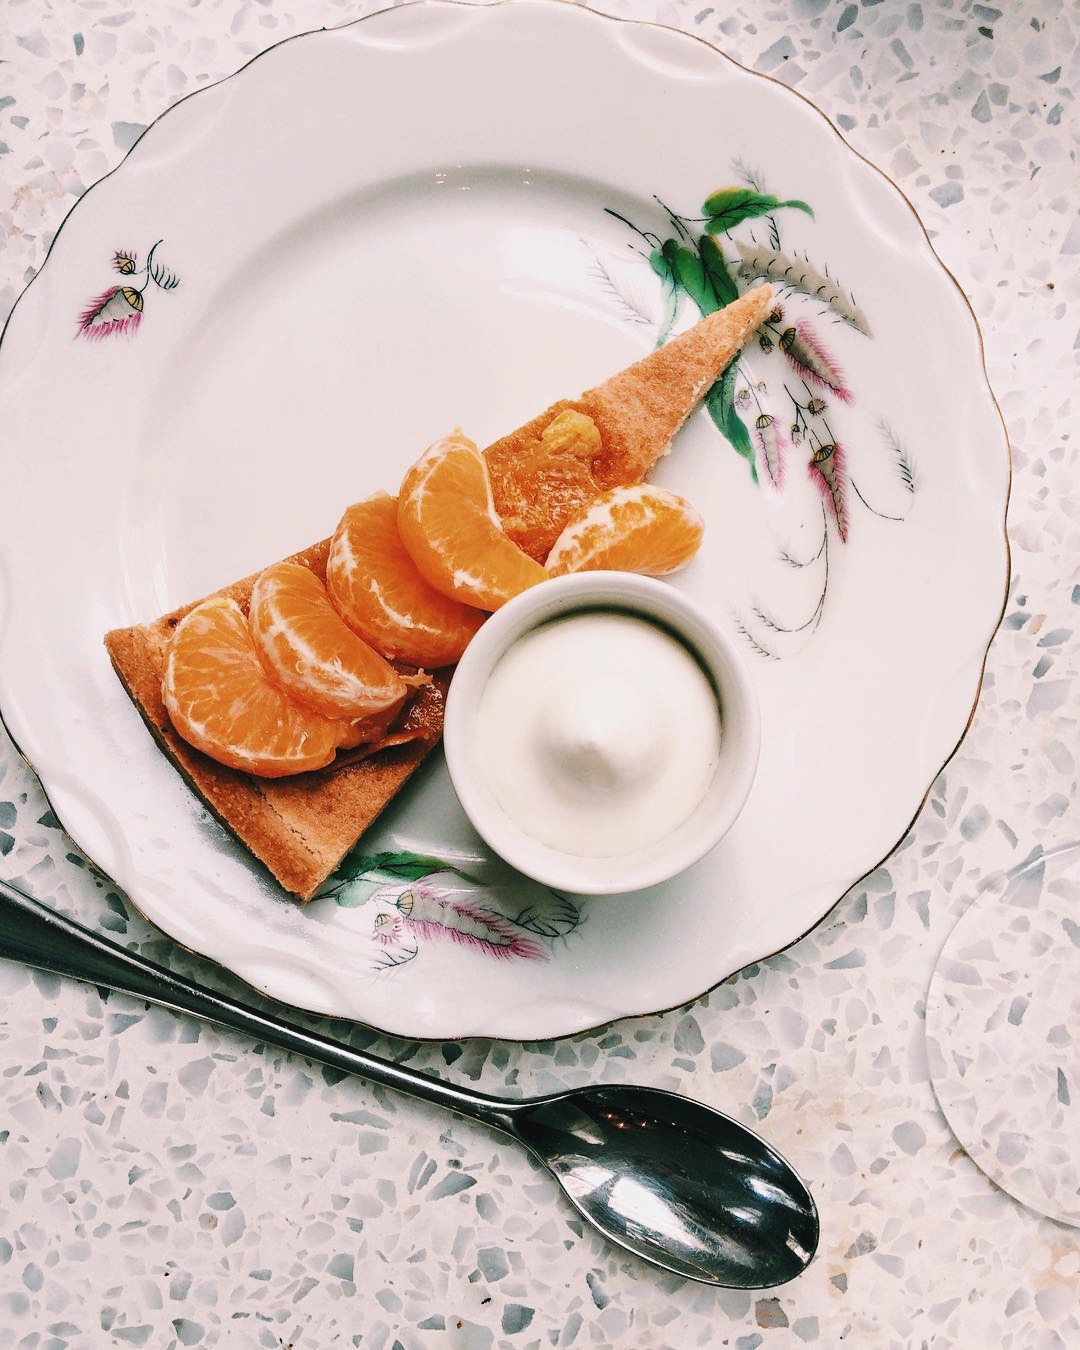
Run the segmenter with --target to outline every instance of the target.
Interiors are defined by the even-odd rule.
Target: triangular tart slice
[[[451,672],[437,672],[434,682],[419,691],[404,723],[385,744],[359,759],[346,751],[330,769],[279,779],[262,779],[224,767],[184,742],[171,726],[160,694],[168,636],[197,600],[151,622],[109,632],[104,640],[115,670],[158,745],[206,807],[267,867],[284,889],[305,900],[310,899],[417,768],[441,736],[444,692]],[[547,532],[585,510],[596,495],[610,487],[639,482],[667,449],[698,401],[764,319],[771,297],[770,288],[761,286],[575,400],[559,403],[486,450],[496,496],[507,531],[525,548],[530,535],[530,524],[512,521],[515,495],[525,500],[561,475],[563,514],[545,524]],[[575,449],[570,470],[551,449],[560,436],[551,427],[566,413],[586,416],[596,431],[581,440],[579,420],[562,418]],[[292,558],[324,577],[329,543],[326,539]],[[251,576],[215,593],[233,597],[246,612],[255,578]]]

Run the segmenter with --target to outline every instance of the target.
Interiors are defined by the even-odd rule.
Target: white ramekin
[[[722,840],[736,820],[751,791],[760,751],[760,713],[755,690],[734,641],[678,589],[664,582],[627,572],[582,572],[555,578],[525,591],[493,614],[470,642],[453,675],[445,712],[444,745],[449,773],[462,807],[480,836],[494,852],[519,871],[556,890],[587,895],[611,894],[639,890],[668,880],[704,856]],[[485,685],[501,659],[526,633],[554,618],[593,608],[631,613],[656,623],[681,640],[696,656],[716,689],[723,726],[717,769],[709,789],[693,813],[669,835],[646,848],[612,857],[585,857],[563,852],[532,837],[502,809],[492,792],[478,752],[477,726]]]

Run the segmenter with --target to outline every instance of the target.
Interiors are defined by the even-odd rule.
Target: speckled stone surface
[[[817,1261],[796,1283],[762,1294],[719,1292],[656,1273],[586,1233],[527,1160],[479,1129],[145,1005],[0,963],[0,1348],[235,1346],[427,1350],[593,1346],[645,1348],[837,1346],[1068,1350],[1080,1344],[1080,1234],[1036,1215],[991,1183],[956,1142],[931,1089],[924,1024],[926,992],[939,951],[972,894],[997,873],[1076,837],[1080,688],[1080,471],[1076,441],[1080,234],[1076,165],[1079,13],[1061,0],[1000,7],[957,0],[806,0],[722,8],[663,0],[614,0],[612,11],[692,30],[812,98],[909,196],[981,320],[990,375],[1014,444],[1013,586],[970,732],[895,854],[795,947],[732,978],[693,1006],[553,1044],[403,1045],[356,1028],[352,1042],[493,1091],[532,1092],[593,1081],[641,1080],[696,1095],[758,1127],[798,1164],[819,1198],[824,1236]],[[276,39],[364,14],[363,4],[164,0],[132,10],[106,0],[8,0],[0,13],[0,311],[7,312],[80,192],[117,163],[143,127],[179,97],[227,74]],[[0,867],[42,897],[146,953],[230,989],[230,979],[155,934],[75,855],[31,775],[6,741],[0,743]],[[4,504],[18,509],[18,483],[6,482]]]

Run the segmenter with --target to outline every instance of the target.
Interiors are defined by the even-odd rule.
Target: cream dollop
[[[574,856],[621,857],[661,841],[688,818],[706,794],[717,768],[722,724],[715,689],[694,655],[679,640],[650,620],[618,611],[586,611],[549,622],[526,634],[499,660],[482,693],[478,721],[479,759],[497,802],[524,832],[543,843]]]

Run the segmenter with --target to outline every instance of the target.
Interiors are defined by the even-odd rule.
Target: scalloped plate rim
[[[1000,413],[986,377],[982,346],[982,336],[970,305],[956,280],[938,258],[914,208],[898,187],[879,169],[850,146],[836,127],[803,95],[789,88],[773,78],[746,69],[697,34],[688,34],[675,29],[668,29],[663,25],[636,20],[626,20],[577,6],[566,5],[566,10],[578,14],[586,14],[610,24],[639,24],[644,28],[674,33],[681,39],[695,37],[713,54],[723,56],[736,70],[757,80],[766,80],[781,87],[788,94],[794,93],[806,109],[818,114],[831,131],[835,134],[844,152],[874,170],[893,190],[909,209],[922,234],[922,243],[937,267],[952,281],[955,295],[965,306],[977,341],[984,395],[988,396],[1000,423]],[[261,58],[285,45],[298,42],[307,37],[341,33],[376,18],[381,14],[396,14],[400,11],[431,9],[437,8],[420,0],[414,0],[410,4],[376,12],[348,22],[335,29],[296,34],[289,37],[253,57],[236,71],[213,85],[193,92],[203,94],[235,80]],[[974,714],[985,666],[987,653],[1004,611],[1008,572],[1008,541],[1004,526],[1004,514],[1008,500],[1008,476],[1007,472],[1004,498],[1001,502],[1002,521],[1001,538],[1005,562],[1005,586],[997,619],[978,650],[981,660],[977,671],[973,671],[969,678],[975,684],[974,697],[967,722],[959,732],[958,739],[943,763],[948,763],[963,739]],[[609,1011],[602,1021],[598,1022],[579,1017],[577,1023],[550,1033],[551,1036],[560,1036],[592,1029],[623,1017],[645,1015],[650,1011],[663,1011],[667,1008],[680,1007],[700,996],[703,991],[682,995],[664,1008],[621,1011]],[[145,131],[129,152],[118,165],[90,188],[65,216],[50,246],[46,259],[47,264],[58,239],[77,209],[81,207],[95,187],[118,173],[138,147],[146,133]],[[6,339],[10,325],[21,302],[39,280],[45,269],[45,264],[21,293],[6,321],[0,343]],[[462,0],[441,0],[441,4],[453,5],[461,9],[472,9],[477,15],[485,9],[505,9],[509,4],[509,0],[497,0],[496,4],[489,6],[470,6]],[[498,1036],[505,1033],[480,1028],[443,1035],[422,1037],[426,1039],[447,1039],[473,1035],[491,1035]],[[812,929],[842,896],[842,891],[814,918],[803,932],[798,933],[782,945],[787,946]],[[554,8],[550,3],[538,5],[527,0],[526,4],[515,3],[514,8],[520,10]],[[181,103],[185,103],[194,95],[188,95],[163,113],[147,128],[147,132]],[[938,767],[912,818],[917,816],[941,768]],[[1002,423],[1002,439],[1005,450],[1005,463],[1008,470],[1008,440]],[[713,987],[733,972],[725,969],[708,987]],[[13,734],[12,738],[18,746],[20,739],[24,744],[33,738],[23,733],[17,737]],[[30,752],[20,751],[33,768],[34,753],[32,746]],[[845,885],[844,892],[859,881],[857,876]],[[393,1033],[416,1037],[416,1031],[403,1031]],[[527,1039],[537,1039],[543,1036],[533,1032],[527,1035]],[[510,1039],[520,1039],[519,1032],[510,1033]],[[162,926],[160,919],[152,918],[152,922],[158,927]],[[369,1018],[370,1025],[379,1025],[378,1020]],[[886,853],[874,866],[878,866],[890,853]],[[970,666],[973,657],[969,655],[964,661]],[[0,630],[0,645],[4,640],[4,632]],[[328,1015],[352,1016],[352,1014],[336,1014],[332,1012]],[[900,837],[910,828],[910,820]],[[756,960],[767,959],[763,956],[751,959]],[[865,877],[869,872],[863,871],[860,875]],[[262,990],[275,996],[272,990]],[[132,897],[133,903],[137,903],[137,897]],[[48,785],[46,780],[45,787],[48,795]],[[49,776],[46,767],[45,778]]]

